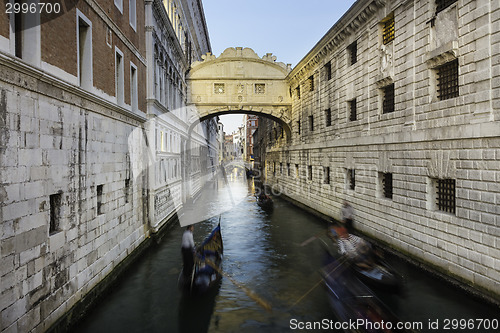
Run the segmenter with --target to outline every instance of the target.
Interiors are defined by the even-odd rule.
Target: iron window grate
[[[328,127],[332,125],[331,118],[331,109],[327,109],[325,112],[326,120],[326,127]]]
[[[384,22],[383,33],[383,44],[387,44],[394,40],[395,36],[395,27],[394,16],[393,16],[388,19],[388,20]]]
[[[438,179],[436,184],[437,188],[436,203],[438,210],[450,213],[455,214],[456,206],[455,200],[456,196],[455,195],[455,179]]]
[[[313,115],[312,115],[308,117],[309,119],[310,130],[311,132],[314,131],[314,120]]]
[[[329,63],[326,63],[324,67],[326,74],[326,76],[327,80],[331,80],[332,76],[331,67],[331,62],[327,62]]]
[[[355,189],[355,170],[353,169],[348,169],[348,173],[349,187],[352,191],[353,190]]]
[[[392,199],[393,197],[393,177],[392,173],[384,173],[383,176],[382,180],[383,190],[384,197],[387,198]]]
[[[440,100],[444,100],[452,98],[459,96],[458,79],[458,58],[437,68],[438,80],[438,95]]]
[[[356,41],[354,42],[348,46],[348,50],[350,58],[350,65],[352,65],[356,63],[357,61],[357,43]]]
[[[349,102],[350,112],[350,121],[355,121],[357,118],[357,108],[356,99],[354,99]]]
[[[383,88],[384,95],[383,104],[383,113],[390,113],[395,111],[394,92],[394,83]]]
[[[456,0],[436,0],[436,14],[450,6],[452,4],[458,1]]]
[[[310,91],[314,91],[314,76],[310,76],[308,80],[309,82],[309,89]]]

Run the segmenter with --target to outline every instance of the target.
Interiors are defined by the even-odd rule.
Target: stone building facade
[[[259,133],[259,150],[266,146],[265,177],[275,190],[325,215],[338,219],[343,200],[349,201],[355,209],[355,228],[411,257],[495,299],[500,300],[500,5],[497,1],[441,1],[359,0],[327,33],[290,73],[287,78],[293,98],[292,104],[291,137],[282,136],[278,125],[259,122],[259,131],[267,126],[273,127]]]
[[[161,176],[151,161],[151,151],[172,162],[167,172],[177,181],[183,169],[183,139],[188,136],[183,117],[186,96],[184,78],[190,62],[196,60],[211,49],[200,1],[85,0],[65,3],[64,15],[8,15],[3,10],[0,14],[0,332],[44,332],[70,312],[76,319],[80,314],[82,300],[97,294],[96,289],[148,242],[149,237],[173,215],[171,208],[175,199],[170,195],[156,201],[159,187],[150,188],[151,180]],[[197,159],[210,159],[202,154],[216,154],[206,143],[215,142],[213,122],[208,122],[193,131],[194,142],[199,145]],[[171,149],[158,149],[155,130],[164,131],[165,144]],[[156,19],[161,18],[161,26],[150,32],[152,15],[153,6],[157,6]],[[152,115],[158,116],[168,111],[172,114],[158,122],[150,122]],[[173,192],[182,206],[182,193],[173,184]],[[201,163],[191,165],[189,173],[200,173]],[[137,132],[154,139],[147,141],[135,140]],[[161,92],[153,91],[154,83],[164,85]],[[158,8],[159,4],[173,8],[171,12]],[[166,215],[159,217],[155,214],[159,209]],[[200,181],[190,194],[203,185]],[[157,37],[162,41],[152,42]]]

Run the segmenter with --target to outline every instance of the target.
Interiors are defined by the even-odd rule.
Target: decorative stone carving
[[[389,45],[384,45],[384,44],[380,46],[380,70],[383,78],[384,77],[392,77],[393,75],[393,67],[394,69],[393,62],[393,54],[392,43],[389,47]]]

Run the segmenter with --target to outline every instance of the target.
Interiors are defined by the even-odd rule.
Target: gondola
[[[347,323],[352,322],[356,322],[356,327],[348,326],[343,331],[352,332],[415,332],[412,330],[396,330],[396,324],[401,321],[368,287],[355,276],[353,271],[349,269],[350,264],[345,257],[339,260],[326,253],[326,262],[321,272],[328,296],[329,301],[333,311],[339,322]]]
[[[385,261],[373,253],[370,246],[358,246],[359,243],[369,244],[364,240],[357,236],[351,234],[346,237],[339,237],[337,241],[339,252],[342,256],[346,257],[350,264],[350,268],[352,269],[359,279],[374,288],[377,288],[392,292],[398,292],[401,290],[402,280],[401,276]],[[362,252],[360,255],[359,251],[363,252],[363,248],[371,252],[370,256],[372,257],[369,264],[365,265],[363,260],[366,256]]]
[[[196,249],[195,256],[195,263],[190,281],[186,281],[185,280],[182,270],[179,279],[179,286],[184,289],[194,294],[204,293],[220,281],[221,277],[222,277],[220,269],[223,256],[223,241],[221,235],[220,222],[206,238],[200,246]]]
[[[269,211],[273,209],[273,200],[267,195],[262,195],[257,197],[257,204],[264,210]]]

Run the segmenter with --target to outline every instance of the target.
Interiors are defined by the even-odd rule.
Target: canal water
[[[254,184],[239,177],[230,177],[231,203],[226,203],[226,209],[220,210],[221,202],[217,203],[224,244],[223,271],[235,281],[252,291],[255,297],[271,304],[272,312],[267,311],[227,278],[223,277],[220,283],[208,293],[200,297],[191,297],[183,294],[177,287],[178,277],[182,267],[180,244],[184,229],[177,225],[172,228],[159,245],[154,247],[135,263],[112,291],[78,326],[76,332],[244,332],[292,332],[291,322],[316,322],[334,318],[319,272],[323,262],[325,237],[301,246],[304,241],[326,229],[325,222],[279,198],[274,196],[274,210],[268,214],[256,204]],[[387,260],[405,277],[405,285],[400,295],[378,294],[381,298],[403,322],[421,322],[424,332],[464,332],[468,330],[453,329],[451,319],[500,320],[499,309],[481,302],[457,289],[395,257],[388,256]],[[199,244],[219,221],[219,216],[214,214],[204,222],[195,224],[194,241]],[[225,189],[223,181],[213,187],[217,192]],[[439,324],[439,330],[429,329],[430,324]],[[444,324],[450,319],[449,330],[444,330]],[[493,332],[498,330],[476,330],[472,332]]]

